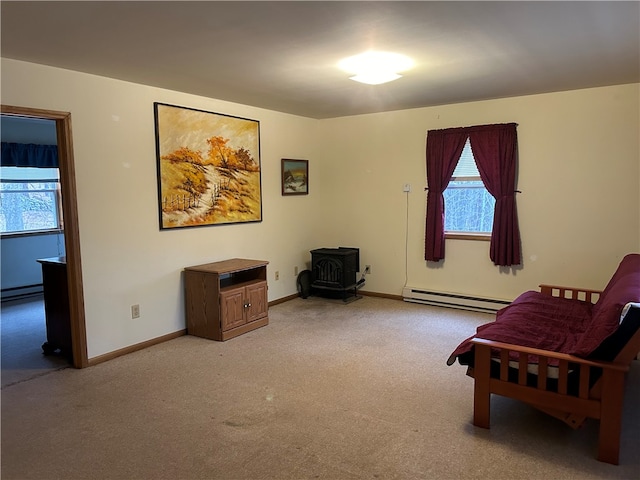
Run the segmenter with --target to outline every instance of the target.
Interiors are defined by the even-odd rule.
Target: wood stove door
[[[341,261],[333,258],[322,258],[315,262],[313,273],[314,275],[314,285],[319,286],[323,286],[335,288],[341,288],[343,285],[343,265]]]

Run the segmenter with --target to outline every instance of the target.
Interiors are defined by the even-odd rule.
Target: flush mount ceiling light
[[[369,51],[364,53],[346,58],[342,60],[338,63],[338,67],[347,72],[355,75],[349,78],[352,80],[373,85],[381,84],[395,80],[401,77],[398,73],[409,69],[415,64],[409,57],[399,54],[389,52]]]

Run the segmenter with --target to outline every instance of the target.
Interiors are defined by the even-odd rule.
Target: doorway
[[[62,200],[62,208],[65,225],[64,239],[67,269],[71,342],[73,357],[73,366],[77,368],[84,368],[88,366],[85,318],[78,221],[77,200],[71,126],[71,116],[70,112],[65,112],[1,105],[1,114],[5,115],[54,120],[56,124],[56,131]]]

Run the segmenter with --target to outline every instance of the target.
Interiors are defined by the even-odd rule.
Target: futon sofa
[[[634,253],[625,256],[603,291],[540,284],[540,291],[527,291],[497,313],[495,321],[478,327],[475,335],[464,340],[453,352],[447,362],[448,366],[457,362],[468,367],[467,374],[474,378],[474,426],[490,428],[490,394],[497,394],[525,402],[563,421],[574,428],[580,427],[588,417],[599,420],[598,460],[618,465],[625,380],[625,374],[640,351],[640,254]]]

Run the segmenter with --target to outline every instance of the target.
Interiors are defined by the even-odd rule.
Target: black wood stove
[[[355,279],[359,269],[359,248],[339,247],[337,248],[323,248],[311,250],[312,259],[311,280],[311,288],[319,293],[323,292],[327,294],[337,294],[341,296],[344,301],[361,298],[357,296],[357,290],[365,284],[364,277],[359,280]]]

